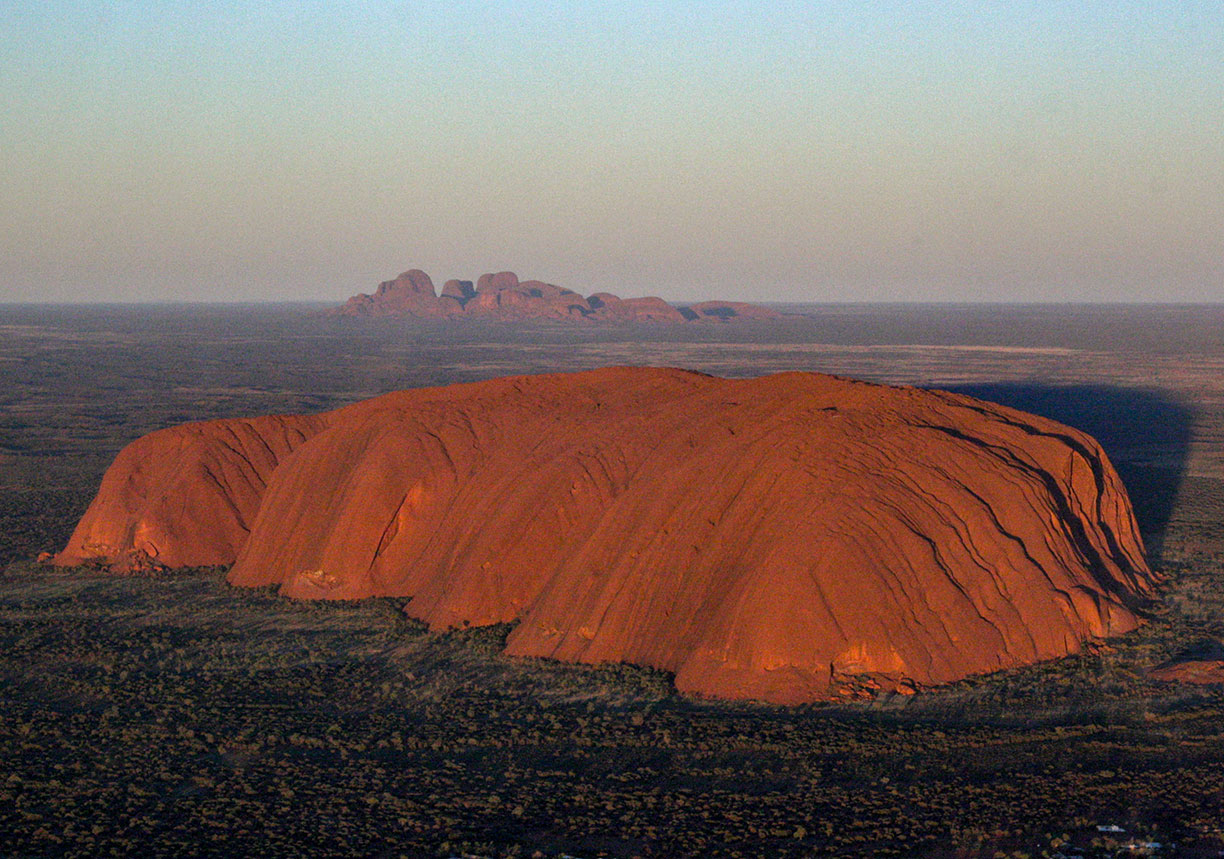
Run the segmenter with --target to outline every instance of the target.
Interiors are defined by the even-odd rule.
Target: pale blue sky
[[[0,13],[0,300],[342,299],[412,266],[426,269],[439,281],[507,268],[589,293],[658,294],[671,299],[1083,301],[1224,300],[1224,5],[1211,3],[525,3],[71,3],[7,0]]]

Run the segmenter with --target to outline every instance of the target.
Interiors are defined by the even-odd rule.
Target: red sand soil
[[[1151,676],[1155,679],[1165,682],[1173,682],[1200,685],[1224,684],[1224,661],[1218,660],[1188,660],[1181,662],[1162,666],[1152,671]]]
[[[678,690],[696,695],[790,703],[826,699],[866,688],[907,690],[1076,652],[1089,639],[1129,631],[1139,622],[1129,606],[1150,593],[1154,583],[1125,490],[1097,442],[1081,432],[1031,415],[964,396],[800,373],[733,381],[675,369],[612,368],[581,373],[519,377],[389,394],[326,414],[195,423],[156,432],[122,450],[57,564],[98,563],[120,568],[233,563],[231,583],[252,586],[275,584],[294,598],[352,599],[380,595],[410,596],[407,612],[436,629],[516,621],[506,653],[591,663],[628,661],[674,671]]]
[[[1224,684],[1224,643],[1218,639],[1209,639],[1200,642],[1175,658],[1152,670],[1150,674],[1154,679],[1165,682],[1204,685]]]

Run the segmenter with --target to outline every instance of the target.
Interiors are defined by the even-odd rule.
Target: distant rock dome
[[[548,321],[581,321],[599,323],[653,323],[726,322],[738,319],[765,320],[778,318],[783,315],[769,308],[741,302],[710,301],[678,308],[657,297],[622,299],[609,293],[599,293],[587,298],[572,290],[535,280],[520,282],[516,273],[507,271],[480,275],[474,290],[470,281],[450,280],[445,283],[441,295],[436,295],[430,276],[414,268],[401,274],[395,280],[382,282],[373,294],[358,294],[331,312],[342,316],[469,320],[504,322],[539,320]]]

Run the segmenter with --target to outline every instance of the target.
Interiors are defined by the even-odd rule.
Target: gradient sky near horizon
[[[0,301],[341,300],[413,266],[429,271],[436,281],[506,269],[588,293],[788,301],[1224,301],[1224,4],[1212,2],[913,2],[889,4],[769,2],[78,2],[7,0],[0,11]]]

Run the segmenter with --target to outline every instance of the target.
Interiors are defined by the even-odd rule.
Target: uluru
[[[580,373],[525,376],[391,393],[324,414],[191,423],[154,432],[122,450],[56,564],[101,564],[115,569],[230,564],[229,582],[243,586],[277,586],[288,596],[311,599],[409,597],[405,611],[436,629],[514,622],[505,653],[588,663],[628,662],[672,671],[678,691],[699,696],[792,703],[831,699],[865,688],[906,691],[1074,653],[1091,639],[1127,632],[1155,585],[1125,489],[1096,440],[1066,425],[962,395],[796,372],[736,381],[678,369],[608,368]]]
[[[684,306],[675,306],[657,297],[622,298],[609,292],[599,292],[586,297],[570,289],[535,280],[520,281],[516,273],[507,271],[484,274],[476,281],[452,279],[445,282],[439,294],[428,273],[412,268],[392,280],[382,282],[373,293],[356,295],[330,312],[341,316],[364,317],[385,317],[432,320],[472,320],[501,322],[532,321],[614,323],[650,323],[725,322],[736,320],[765,320],[779,318],[782,314],[770,308],[745,302],[725,301],[706,301]]]

